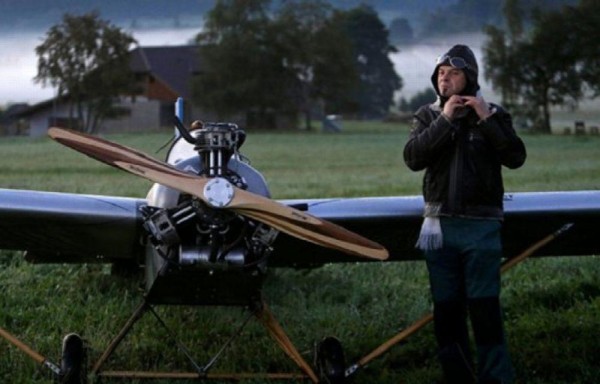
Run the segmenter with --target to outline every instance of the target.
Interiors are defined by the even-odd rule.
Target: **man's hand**
[[[459,111],[463,110],[466,106],[465,101],[465,97],[458,95],[451,95],[448,99],[444,105],[443,114],[451,121],[455,119],[459,113]]]
[[[463,100],[464,105],[473,108],[481,120],[487,119],[491,114],[491,112],[488,103],[480,96],[474,97],[476,96],[460,96]]]

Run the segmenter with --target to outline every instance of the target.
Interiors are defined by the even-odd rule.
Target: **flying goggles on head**
[[[436,64],[437,65],[444,64],[448,64],[455,68],[460,69],[466,69],[464,68],[475,70],[475,69],[466,62],[466,60],[461,57],[451,57],[447,55],[442,55],[437,59]]]

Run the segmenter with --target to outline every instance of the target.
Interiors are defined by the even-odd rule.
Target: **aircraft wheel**
[[[325,338],[316,345],[315,352],[315,364],[320,381],[324,383],[335,384],[340,384],[345,383],[345,361],[343,349],[341,343],[337,338],[329,336]]]
[[[86,360],[87,356],[85,344],[82,338],[78,334],[72,333],[65,336],[62,347],[61,372],[59,383],[64,384],[87,384]]]

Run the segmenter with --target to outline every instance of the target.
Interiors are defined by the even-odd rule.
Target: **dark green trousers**
[[[483,220],[442,217],[440,221],[443,234],[443,248],[425,252],[434,306],[434,321],[435,333],[439,347],[439,357],[447,383],[512,383],[515,379],[503,329],[501,308],[499,300],[500,288],[500,269],[502,253],[500,233],[501,223],[495,220]],[[477,354],[477,370],[473,366],[467,321],[470,317]]]

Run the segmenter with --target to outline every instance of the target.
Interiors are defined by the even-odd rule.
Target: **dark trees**
[[[508,26],[508,32],[493,26],[487,28],[488,41],[484,47],[486,77],[493,85],[501,90],[504,102],[510,108],[531,118],[534,122],[534,129],[541,132],[549,133],[551,128],[550,121],[550,107],[554,105],[569,105],[576,106],[585,93],[587,87],[597,94],[600,89],[598,57],[600,50],[597,43],[600,32],[598,32],[600,3],[592,1],[582,1],[578,7],[566,6],[556,11],[534,13],[532,28],[526,31],[522,24],[521,13],[518,0],[508,0],[504,11]]]
[[[387,40],[387,31],[373,10],[365,8],[344,12],[332,8],[327,2],[320,0],[307,0],[287,1],[273,12],[270,0],[219,0],[207,16],[204,32],[196,37],[201,47],[206,70],[198,76],[194,84],[194,102],[201,106],[214,110],[223,116],[241,111],[254,111],[265,123],[273,113],[293,117],[304,116],[304,128],[310,129],[314,110],[327,113],[352,113],[370,117],[381,117],[393,102],[393,92],[402,85],[387,54],[393,50]]]
[[[93,132],[103,118],[111,114],[113,101],[120,93],[130,91],[134,85],[128,62],[130,46],[136,42],[129,34],[101,19],[97,13],[93,12],[79,16],[65,14],[61,23],[50,28],[45,39],[35,50],[38,57],[38,72],[34,80],[45,85],[50,85],[57,88],[59,96],[67,96],[71,103],[70,120],[76,118],[81,124],[80,129],[87,132]]]

